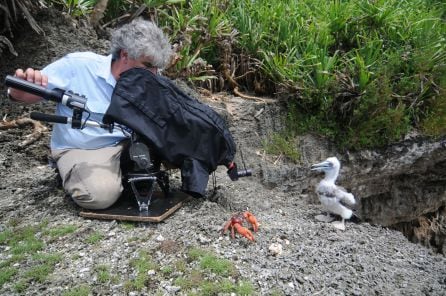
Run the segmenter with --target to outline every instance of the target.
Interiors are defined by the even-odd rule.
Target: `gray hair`
[[[145,20],[141,18],[137,18],[131,22],[117,29],[112,33],[111,44],[111,53],[114,59],[119,58],[120,52],[123,49],[127,51],[130,58],[135,59],[145,56],[149,57],[153,66],[162,69],[168,65],[173,53],[168,39],[161,29],[157,27],[154,23]]]

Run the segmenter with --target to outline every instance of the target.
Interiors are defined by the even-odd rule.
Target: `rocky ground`
[[[317,222],[313,217],[322,211],[312,190],[320,176],[311,174],[308,169],[311,163],[322,160],[323,148],[310,145],[303,148],[311,152],[298,165],[263,153],[262,140],[267,133],[278,129],[277,106],[250,101],[224,94],[203,98],[226,116],[235,139],[243,153],[246,165],[254,170],[254,176],[231,182],[222,167],[216,171],[217,193],[211,194],[213,187],[210,181],[208,195],[205,199],[191,200],[163,223],[131,224],[114,221],[89,220],[78,216],[79,209],[67,198],[58,184],[55,171],[48,166],[48,133],[31,145],[19,147],[31,130],[27,128],[16,128],[0,131],[0,267],[2,271],[0,295],[212,295],[220,293],[270,295],[446,295],[446,257],[420,245],[411,243],[399,232],[364,222],[356,223],[348,222],[345,231],[337,230],[329,224]],[[105,42],[92,43],[90,32],[75,31],[69,21],[53,17],[43,22],[50,44],[36,45],[45,57],[34,61],[37,67],[64,52],[87,49],[101,50]],[[261,224],[254,243],[240,237],[233,240],[228,234],[222,235],[220,230],[233,213],[246,209],[254,213]],[[234,268],[230,273],[221,273],[193,259],[191,253],[195,248],[210,253],[216,258],[229,260]],[[28,226],[34,226],[33,237],[44,243],[35,252],[23,250],[11,243],[12,237]],[[24,107],[11,104],[1,95],[2,116],[12,119],[26,114],[31,110],[48,109],[44,106]],[[39,262],[38,254],[59,254],[46,277],[37,277]],[[2,79],[15,68],[31,60],[22,53],[22,60],[12,58],[2,60]],[[153,265],[139,270],[134,260],[143,258],[147,252]],[[252,289],[224,289],[222,276],[236,286],[249,285]],[[221,287],[207,290],[200,282],[218,283]],[[300,173],[293,176],[283,174],[290,166]],[[180,283],[182,278],[195,279],[195,283],[188,286]],[[141,275],[143,269],[145,278],[142,287],[134,284]],[[10,270],[17,270],[11,277],[6,276]],[[109,277],[100,272],[101,268],[107,270]],[[17,244],[27,244],[25,238]],[[240,152],[236,160],[241,163]]]

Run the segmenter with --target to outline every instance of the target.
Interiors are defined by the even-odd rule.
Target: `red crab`
[[[233,215],[230,220],[226,222],[222,230],[223,235],[231,227],[231,237],[235,240],[235,231],[248,239],[248,240],[255,241],[254,237],[251,231],[247,228],[243,226],[243,221],[248,221],[252,228],[254,232],[257,232],[259,225],[256,218],[253,214],[248,211],[244,211],[246,212],[241,212]]]

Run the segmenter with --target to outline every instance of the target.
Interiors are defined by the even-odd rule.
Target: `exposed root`
[[[276,101],[272,99],[269,99],[252,96],[246,95],[240,92],[237,86],[233,90],[235,95],[236,95],[242,98],[252,100],[258,101],[266,104],[271,103],[275,103]]]
[[[103,18],[105,14],[105,13],[109,0],[99,0],[95,5],[93,10],[91,14],[90,15],[90,22],[92,26],[96,28],[98,27],[100,22]]]
[[[3,47],[8,47],[10,53],[14,55],[14,56],[18,56],[18,54],[15,50],[12,44],[9,40],[9,39],[4,36],[0,36],[0,55],[3,51]]]
[[[19,147],[25,147],[33,143],[39,139],[40,139],[43,134],[48,131],[47,127],[38,121],[33,120],[29,118],[20,118],[15,120],[7,121],[3,120],[0,124],[0,130],[5,130],[15,128],[21,128],[27,125],[28,124],[32,124],[33,126],[33,132],[30,134],[25,136],[26,139],[20,143],[19,142]]]
[[[425,246],[431,248],[444,255],[446,255],[446,208],[443,207],[436,212],[422,216],[413,221],[400,223],[392,227],[400,231],[411,241],[416,243],[420,243]]]

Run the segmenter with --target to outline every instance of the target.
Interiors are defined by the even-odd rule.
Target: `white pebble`
[[[282,251],[282,245],[278,243],[272,243],[269,247],[269,249],[270,253],[274,256],[278,256],[281,255]]]

